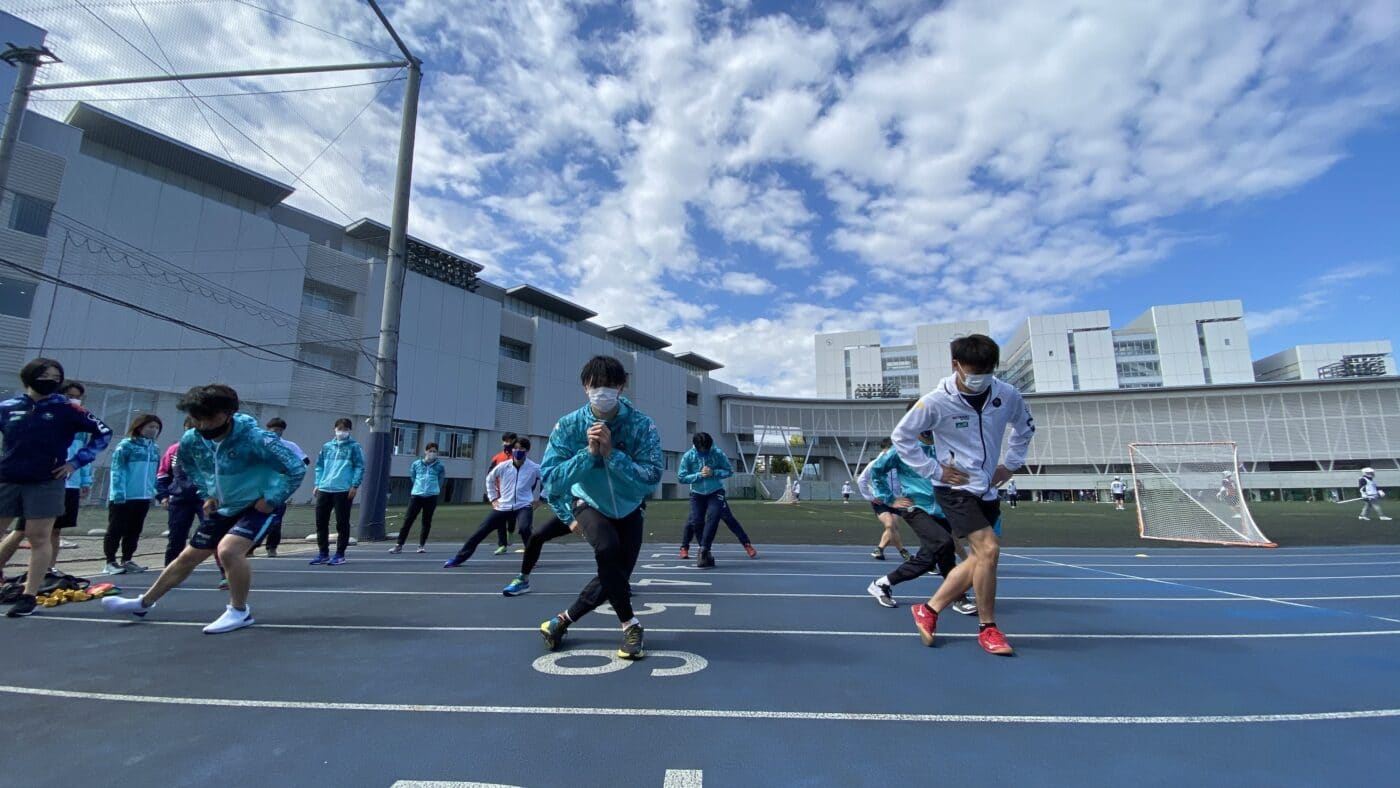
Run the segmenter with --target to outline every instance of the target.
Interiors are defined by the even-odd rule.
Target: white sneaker
[[[1362,515],[1363,516],[1358,516],[1358,520],[1369,521],[1370,519],[1369,517]]]
[[[881,606],[889,608],[893,608],[897,606],[897,602],[892,596],[892,588],[888,585],[882,584],[877,581],[873,581],[867,588],[867,592],[874,597]]]
[[[107,563],[102,570],[103,574],[110,575],[117,575],[126,573],[126,569],[123,565],[115,563]]]
[[[217,634],[229,632],[249,626],[255,623],[249,606],[244,611],[239,611],[229,605],[221,616],[202,630],[206,634]]]
[[[1381,516],[1378,520],[1385,521],[1390,521],[1394,519],[1388,516]]]
[[[398,545],[394,545],[396,546],[390,548],[387,552],[390,554],[400,554],[402,551],[402,546]]]
[[[68,540],[64,539],[60,539],[59,545],[61,549],[74,549],[80,546],[78,543]]]
[[[111,613],[128,613],[139,618],[145,616],[150,608],[144,607],[142,597],[130,598],[111,596],[105,596],[101,601],[104,611]]]
[[[422,546],[421,546],[416,549],[416,553],[421,554],[425,553],[427,552],[426,547]]]

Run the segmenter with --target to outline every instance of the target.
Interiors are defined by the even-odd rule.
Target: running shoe
[[[416,553],[423,554],[427,552],[426,547],[421,545],[416,549]]]
[[[956,612],[960,614],[969,616],[977,614],[978,610],[976,603],[965,595],[951,603],[950,607]]]
[[[562,618],[556,616],[541,624],[540,629],[544,642],[547,651],[554,651],[558,649],[567,631],[568,625]]]
[[[333,566],[339,566],[348,562],[345,556],[337,554],[328,561],[326,565]]]
[[[6,615],[11,618],[27,617],[33,614],[38,606],[35,595],[22,594],[17,601],[15,601]]]
[[[879,583],[878,580],[870,583],[866,592],[873,596],[880,605],[887,608],[893,608],[897,606],[897,602],[892,595],[892,588],[888,585]]]
[[[911,608],[912,614],[921,639],[925,646],[933,646],[938,615],[925,604],[918,604]]]
[[[502,590],[503,596],[510,597],[518,596],[529,592],[530,588],[529,581],[518,575]]]
[[[61,549],[74,549],[80,546],[78,543],[65,539],[60,539],[59,545]]]
[[[459,567],[463,563],[455,558],[451,559],[443,563],[443,568],[448,569]]]
[[[1382,516],[1378,518],[1381,521],[1391,521],[1394,519],[1388,516]]]
[[[639,659],[645,656],[643,645],[643,628],[639,623],[630,625],[625,628],[623,641],[618,650],[617,656],[624,659],[633,660]]]
[[[107,562],[102,571],[104,575],[117,575],[126,573],[126,568],[121,564],[113,562]]]
[[[696,562],[696,568],[712,568],[716,566],[715,561],[710,551],[702,551]]]
[[[324,553],[320,553],[308,563],[312,565],[319,565],[328,563],[330,559],[328,554]]]
[[[206,634],[219,634],[229,632],[249,626],[255,623],[249,606],[242,611],[236,610],[233,606],[229,605],[221,616],[202,630]]]
[[[227,590],[229,587],[229,582],[226,576],[221,578],[218,584],[218,590]]]
[[[265,557],[270,558],[277,558],[278,556],[277,550],[274,548],[267,548]]]
[[[997,627],[990,626],[980,632],[977,640],[986,652],[996,655],[1010,655],[1014,653],[1012,648]]]
[[[123,567],[127,573],[139,573],[147,571],[147,568],[139,564],[132,560],[128,560],[123,563]]]
[[[109,613],[128,613],[139,618],[143,617],[148,613],[148,608],[144,606],[142,597],[128,598],[116,596],[107,596],[102,598],[102,608]]]
[[[682,547],[679,551],[679,560],[685,560],[689,559],[689,551],[688,547]]]
[[[757,557],[757,552],[755,548],[750,544],[746,543],[743,547],[749,558],[753,559]]]
[[[902,559],[906,561],[911,560],[912,557],[910,552],[907,549],[901,548],[898,551]]]
[[[1358,520],[1370,521],[1369,520],[1370,518],[1366,516],[1358,516]]]
[[[402,551],[402,545],[395,545],[387,551],[390,554],[400,554]]]
[[[509,549],[508,546],[499,546],[494,552],[495,555],[502,555],[507,553]]]
[[[886,560],[883,549],[877,548],[870,553],[871,558],[878,560]]]

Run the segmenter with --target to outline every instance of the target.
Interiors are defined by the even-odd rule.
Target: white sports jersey
[[[1374,479],[1368,478],[1364,476],[1360,478],[1359,491],[1362,497],[1368,500],[1374,500],[1379,498],[1379,489],[1376,484]]]
[[[1126,486],[1121,480],[1115,480],[1110,484],[1111,492],[1116,495],[1119,494],[1125,494]]]
[[[852,491],[851,486],[849,481],[844,481],[842,487],[842,495],[849,495]]]
[[[540,493],[541,481],[539,464],[527,458],[517,470],[513,461],[503,462],[492,468],[486,479],[487,494],[494,508],[504,511],[513,511],[531,506]]]

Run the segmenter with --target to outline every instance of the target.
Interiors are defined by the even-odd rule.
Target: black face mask
[[[41,379],[33,382],[30,386],[33,390],[42,396],[46,397],[56,392],[61,384],[61,381],[48,379]]]
[[[195,429],[200,436],[208,440],[215,440],[224,435],[228,430],[232,422],[225,422],[224,424],[212,429]]]

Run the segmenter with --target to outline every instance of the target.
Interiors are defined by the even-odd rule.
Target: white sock
[[[622,624],[622,628],[625,629],[633,625],[640,625],[640,622],[636,616],[634,616],[628,621]]]

